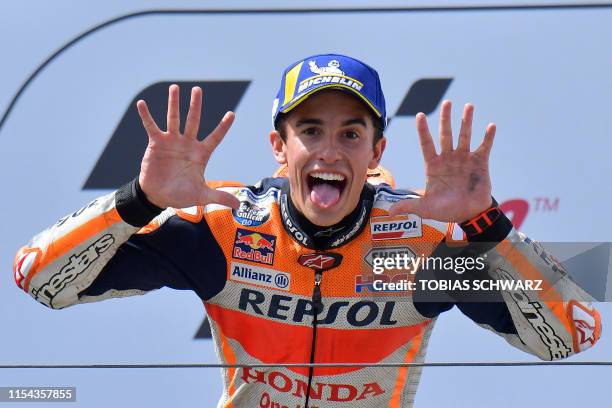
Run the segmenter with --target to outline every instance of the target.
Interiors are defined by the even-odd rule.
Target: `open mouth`
[[[343,191],[346,186],[346,177],[343,175],[338,173],[322,172],[312,172],[307,176],[307,181],[310,192],[310,198],[313,203],[322,208],[328,208],[336,204],[339,200]]]

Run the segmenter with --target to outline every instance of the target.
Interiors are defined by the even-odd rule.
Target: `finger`
[[[212,153],[216,148],[219,144],[231,126],[234,120],[235,116],[234,112],[228,111],[223,117],[215,129],[206,137],[202,143],[203,155],[204,155],[203,159],[206,163]]]
[[[472,129],[473,115],[474,109],[473,105],[469,103],[465,105],[463,113],[461,126],[460,130],[457,150],[470,152],[470,146]]]
[[[196,86],[192,88],[191,96],[190,105],[185,125],[184,133],[185,137],[196,138],[199,128],[201,115],[202,99],[202,92],[201,88]]]
[[[453,150],[453,145],[451,123],[451,103],[449,100],[445,100],[442,104],[440,116],[439,135],[440,138],[441,152],[448,152]]]
[[[422,199],[418,198],[408,199],[400,201],[396,203],[390,208],[389,212],[391,216],[397,215],[401,213],[409,213],[414,214],[421,215],[422,209]]]
[[[152,138],[160,134],[161,131],[156,124],[148,109],[146,102],[143,100],[137,100],[137,109],[145,130],[150,138]]]
[[[179,134],[180,119],[179,106],[179,88],[177,84],[172,84],[169,88],[168,99],[167,122],[167,129],[169,133],[177,135]]]
[[[204,205],[212,203],[223,205],[229,207],[236,209],[240,207],[240,202],[236,196],[227,192],[222,191],[206,187],[206,189],[200,201],[199,205]]]
[[[475,153],[480,155],[487,161],[488,161],[493,144],[496,132],[496,125],[490,122],[486,129],[485,136],[482,143],[478,148]]]
[[[419,135],[419,140],[421,148],[424,158],[426,162],[433,158],[437,156],[435,145],[431,134],[428,127],[426,116],[424,113],[418,113],[416,117],[416,121],[417,131]]]

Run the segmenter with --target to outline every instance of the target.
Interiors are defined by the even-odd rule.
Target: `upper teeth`
[[[310,173],[311,177],[320,178],[318,179],[329,180],[342,181],[346,178],[343,175],[334,173],[316,172],[318,173]]]

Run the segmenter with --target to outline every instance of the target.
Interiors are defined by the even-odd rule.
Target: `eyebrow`
[[[346,121],[341,125],[343,126],[347,126],[356,124],[358,125],[362,125],[362,126],[367,128],[367,125],[364,119],[362,118],[353,118],[355,119],[350,119]]]
[[[305,119],[301,119],[296,122],[296,127],[307,125],[323,125],[323,121],[319,119],[311,118],[307,118]],[[363,127],[367,127],[366,121],[362,118],[355,118],[344,121],[341,126],[348,126],[356,124],[358,125],[362,125]]]

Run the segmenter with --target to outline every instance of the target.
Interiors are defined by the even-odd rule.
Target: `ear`
[[[269,138],[272,148],[273,153],[276,160],[279,164],[287,164],[286,155],[286,144],[282,139],[279,132],[275,130],[270,132]]]
[[[370,169],[375,169],[379,164],[382,158],[382,156],[386,146],[386,138],[383,136],[375,145],[373,149],[373,156],[368,165],[369,170]]]

